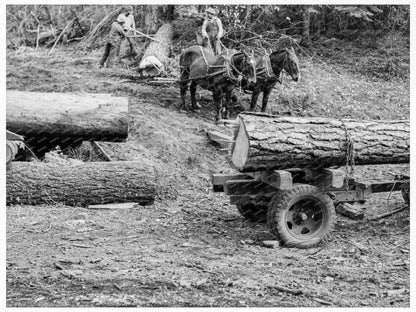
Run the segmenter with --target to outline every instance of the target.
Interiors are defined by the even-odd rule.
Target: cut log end
[[[231,159],[231,163],[236,169],[241,170],[244,166],[247,161],[249,154],[250,146],[250,142],[243,120],[239,117],[239,126],[234,134],[234,138],[235,144],[232,151]]]

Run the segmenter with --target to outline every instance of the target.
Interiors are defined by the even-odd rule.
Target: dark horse
[[[249,84],[255,84],[256,80],[255,62],[254,57],[246,55],[245,53],[232,50],[227,50],[217,56],[213,55],[210,51],[200,46],[191,46],[184,51],[180,57],[180,69],[181,73],[179,82],[181,93],[181,108],[185,108],[185,98],[189,82],[190,82],[191,106],[193,110],[198,108],[195,96],[197,85],[212,92],[214,101],[216,105],[216,120],[222,119],[221,113],[223,109],[223,98],[225,95],[225,103],[224,107],[226,112],[225,118],[228,118],[229,111],[228,107],[234,87],[239,84],[244,80]]]
[[[263,92],[262,106],[261,111],[265,112],[270,94],[277,82],[281,83],[281,73],[284,69],[290,75],[294,81],[298,81],[300,78],[299,62],[293,47],[275,51],[269,54],[259,55],[255,57],[256,63],[256,76],[257,80],[254,84],[244,80],[242,86],[243,89],[252,91],[252,96],[250,106],[250,111],[255,110],[258,98],[261,92]]]

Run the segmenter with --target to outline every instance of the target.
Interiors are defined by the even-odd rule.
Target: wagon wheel
[[[288,191],[279,191],[275,195],[270,203],[267,216],[269,225],[272,232],[280,240],[282,244],[289,247],[308,248],[316,246],[324,238],[330,233],[335,222],[335,208],[333,203],[329,196],[316,187],[311,185],[299,184],[301,185],[294,185],[293,189]]]
[[[247,201],[243,201],[235,205],[236,206],[241,215],[248,220],[252,222],[256,222],[265,223],[267,222],[267,216],[268,206],[271,200],[271,196],[256,196]]]

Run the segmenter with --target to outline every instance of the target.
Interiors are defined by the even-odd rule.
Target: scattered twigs
[[[35,51],[37,52],[39,48],[39,42],[40,30],[40,26],[38,23],[37,32],[36,47]]]

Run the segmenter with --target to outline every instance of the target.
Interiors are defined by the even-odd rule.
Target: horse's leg
[[[201,108],[201,107],[196,101],[196,95],[197,83],[194,81],[192,81],[190,85],[191,104],[191,109],[193,110],[197,110]]]
[[[223,94],[222,90],[218,88],[213,93],[213,98],[214,102],[216,105],[216,116],[215,121],[218,122],[221,118],[222,104]]]
[[[253,88],[253,90],[250,106],[250,111],[254,111],[255,110],[257,101],[261,91],[260,88]]]
[[[225,95],[225,102],[224,107],[225,111],[224,118],[229,120],[231,111],[230,107],[232,107],[231,102],[231,101],[233,97],[233,89],[235,89],[231,86],[230,86],[228,87],[227,87]],[[234,112],[234,109],[231,110]]]
[[[265,89],[263,93],[262,104],[261,112],[265,112],[266,110],[267,105],[269,97],[270,94],[273,88],[273,86],[266,88]]]
[[[181,98],[181,103],[179,107],[178,106],[178,110],[185,109],[186,109],[186,94],[188,87],[189,72],[189,68],[185,65],[181,64],[184,62],[181,59],[181,63],[180,65],[182,68],[180,76],[179,83]]]
[[[181,75],[180,80],[182,81],[180,82],[179,83],[180,87],[181,101],[181,105],[179,106],[179,110],[181,109],[185,109],[186,107],[186,94],[188,87],[187,77],[184,76],[186,75]]]

